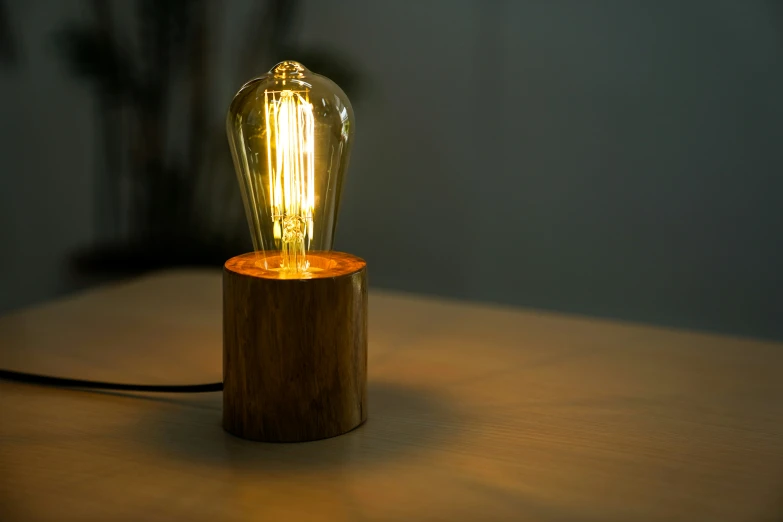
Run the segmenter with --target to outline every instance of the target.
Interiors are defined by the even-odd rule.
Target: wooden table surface
[[[0,520],[115,521],[339,521],[343,520],[686,521],[783,521],[783,344],[650,327],[625,323],[371,291],[369,361],[369,422],[346,436],[305,444],[266,444],[239,440],[221,430],[221,394],[175,395],[102,393],[0,382]],[[217,271],[171,271],[108,287],[0,318],[0,367],[72,377],[142,383],[200,383],[221,379],[221,274]]]

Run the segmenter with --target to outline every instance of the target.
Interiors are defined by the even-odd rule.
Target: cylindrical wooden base
[[[312,265],[318,267],[309,279],[290,279],[273,270],[264,269],[260,254],[250,253],[235,257],[226,262],[223,277],[224,381],[223,404],[223,427],[229,432],[242,438],[274,442],[293,442],[315,440],[336,436],[354,429],[366,420],[367,340],[367,299],[366,262],[354,256],[337,252],[307,255]]]

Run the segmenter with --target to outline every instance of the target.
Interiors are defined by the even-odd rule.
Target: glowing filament
[[[266,132],[269,179],[269,196],[274,238],[281,252],[281,269],[298,272],[306,271],[309,265],[305,255],[313,235],[314,183],[314,125],[313,108],[307,91],[284,90],[280,91],[265,91]]]

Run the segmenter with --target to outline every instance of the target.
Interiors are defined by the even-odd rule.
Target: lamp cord
[[[117,383],[58,377],[0,369],[0,380],[4,380],[45,386],[90,389],[165,393],[198,393],[223,391],[223,382],[200,384],[172,385],[150,385]]]

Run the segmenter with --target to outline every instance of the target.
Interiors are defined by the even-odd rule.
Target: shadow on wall
[[[79,252],[75,259],[75,270],[84,273],[106,273],[122,275],[173,266],[220,265],[229,257],[251,249],[224,129],[225,107],[214,117],[215,78],[220,76],[215,51],[226,37],[220,23],[227,13],[226,7],[204,0],[165,2],[139,0],[121,5],[115,2],[86,2],[90,21],[68,24],[58,36],[58,46],[71,71],[92,89],[97,120],[95,138],[99,145],[94,201],[99,242]],[[355,94],[358,83],[357,73],[341,59],[320,48],[309,48],[296,44],[296,18],[301,17],[299,1],[269,0],[253,3],[240,30],[230,35],[239,40],[237,62],[230,74],[234,89],[291,55],[299,57]]]

